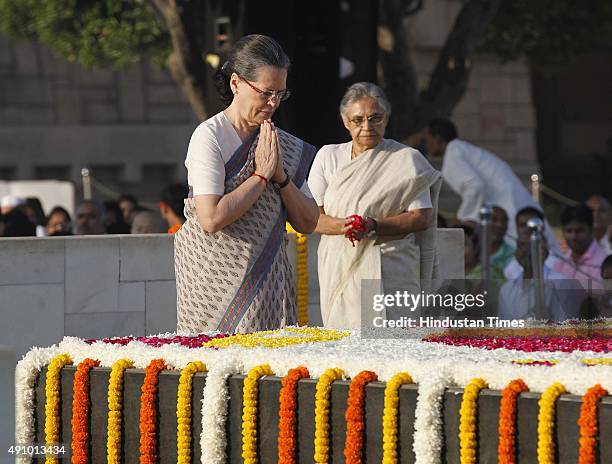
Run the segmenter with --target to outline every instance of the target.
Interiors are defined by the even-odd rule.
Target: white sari
[[[433,207],[432,226],[424,231],[401,237],[380,237],[375,240],[363,240],[354,247],[343,235],[322,235],[318,251],[318,264],[322,317],[325,327],[359,327],[361,323],[361,279],[375,279],[381,282],[381,294],[387,289],[399,289],[417,292],[429,289],[423,287],[423,282],[431,281],[437,273],[437,264],[435,238],[438,196],[441,183],[441,176],[418,151],[392,140],[383,139],[379,145],[365,152],[338,170],[326,189],[323,203],[326,214],[336,217],[344,217],[354,214],[379,218],[401,214],[411,202],[428,189]]]

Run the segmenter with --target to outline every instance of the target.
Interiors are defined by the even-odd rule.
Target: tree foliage
[[[484,36],[483,49],[493,53],[506,62],[525,56],[533,65],[563,63],[576,54],[592,50],[595,47],[610,47],[612,38],[612,1],[608,0],[504,0],[501,4],[494,20]]]
[[[70,62],[78,62],[87,68],[111,65],[118,67],[136,62],[144,56],[150,56],[154,60],[161,63],[165,61],[170,51],[168,37],[161,22],[143,1],[133,0],[0,0],[0,31],[15,38],[36,40],[48,46],[59,55]]]

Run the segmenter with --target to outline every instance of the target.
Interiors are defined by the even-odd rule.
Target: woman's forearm
[[[346,230],[345,226],[346,218],[339,218],[328,215],[324,213],[321,213],[316,227],[315,232],[322,234],[331,235],[344,235]]]
[[[377,222],[376,234],[380,236],[393,235],[403,235],[426,230],[432,223],[432,208],[419,209],[408,211],[394,216],[390,216],[383,218],[375,218]]]
[[[306,196],[297,188],[292,181],[288,185],[280,189],[281,199],[287,209],[288,219],[293,228],[298,232],[308,234],[314,232],[319,216],[319,210],[314,200]]]
[[[253,176],[244,181],[241,185],[231,192],[222,196],[214,195],[199,195],[195,197],[196,211],[198,221],[204,230],[210,233],[214,233],[233,223],[243,215],[258,199],[266,188],[266,183],[261,177]]]

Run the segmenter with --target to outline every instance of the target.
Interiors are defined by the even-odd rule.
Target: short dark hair
[[[497,205],[492,205],[491,209],[496,209],[500,211],[504,214],[506,221],[509,219],[507,211],[501,206]]]
[[[121,210],[117,201],[109,200],[103,202],[103,208],[107,215],[111,214],[114,215],[117,220],[116,222],[123,222],[123,214]]]
[[[164,188],[161,193],[161,201],[168,205],[175,214],[185,220],[184,213],[184,200],[189,196],[189,190],[186,185],[179,183],[173,183]]]
[[[243,37],[234,44],[224,64],[218,68],[213,77],[215,87],[220,96],[222,101],[228,106],[233,99],[233,93],[230,86],[230,78],[233,72],[245,79],[255,81],[257,78],[256,74],[258,69],[265,66],[269,66],[281,69],[289,69],[290,65],[290,60],[278,42],[269,36],[257,34],[252,34]]]
[[[36,197],[27,197],[25,203],[26,204],[21,206],[33,208],[32,209],[36,218],[37,224],[35,225],[43,225],[45,222],[46,216],[45,218],[44,210],[42,206],[41,201]]]
[[[610,255],[608,255],[603,261],[601,265],[601,273],[602,275],[604,271],[609,268],[612,268],[612,254]]]
[[[134,196],[130,194],[122,194],[116,199],[117,204],[118,204],[124,201],[128,201],[132,203],[136,206],[138,206],[138,201],[135,196]]]
[[[5,223],[4,236],[7,237],[36,236],[36,227],[20,209],[16,208],[7,213],[3,218]]]
[[[573,221],[587,225],[591,230],[593,225],[593,214],[591,209],[587,205],[581,204],[577,206],[567,206],[563,211],[561,217],[561,225],[565,226]]]
[[[435,118],[430,121],[428,125],[428,129],[429,133],[433,136],[437,136],[444,140],[444,141],[449,142],[457,138],[458,134],[456,127],[450,120],[442,118]]]
[[[68,211],[64,208],[60,206],[54,206],[49,213],[46,218],[45,225],[47,225],[50,218],[55,214],[62,214],[66,217],[68,222],[71,222],[71,217]]]
[[[537,217],[544,222],[545,218],[545,217],[542,211],[535,207],[531,206],[526,206],[517,211],[517,212],[515,216],[515,222],[518,222],[518,217],[524,215],[529,214]]]

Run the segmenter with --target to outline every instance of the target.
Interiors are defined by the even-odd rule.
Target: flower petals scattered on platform
[[[430,337],[427,341],[445,344],[455,346],[465,346],[482,349],[493,350],[502,348],[527,352],[561,352],[590,351],[600,353],[606,353],[612,351],[612,338],[596,334],[589,338],[561,337],[550,337],[546,336],[540,337],[510,337],[506,338],[484,337],[458,337],[448,336]]]
[[[91,344],[96,342],[100,342],[113,345],[119,345],[124,346],[134,341],[140,342],[152,347],[158,347],[169,344],[176,344],[192,348],[197,348],[201,347],[206,343],[217,338],[224,338],[230,336],[226,334],[218,334],[210,336],[205,334],[183,336],[179,335],[167,336],[153,336],[131,337],[117,337],[105,338],[100,340],[90,339],[85,339],[85,343]]]

